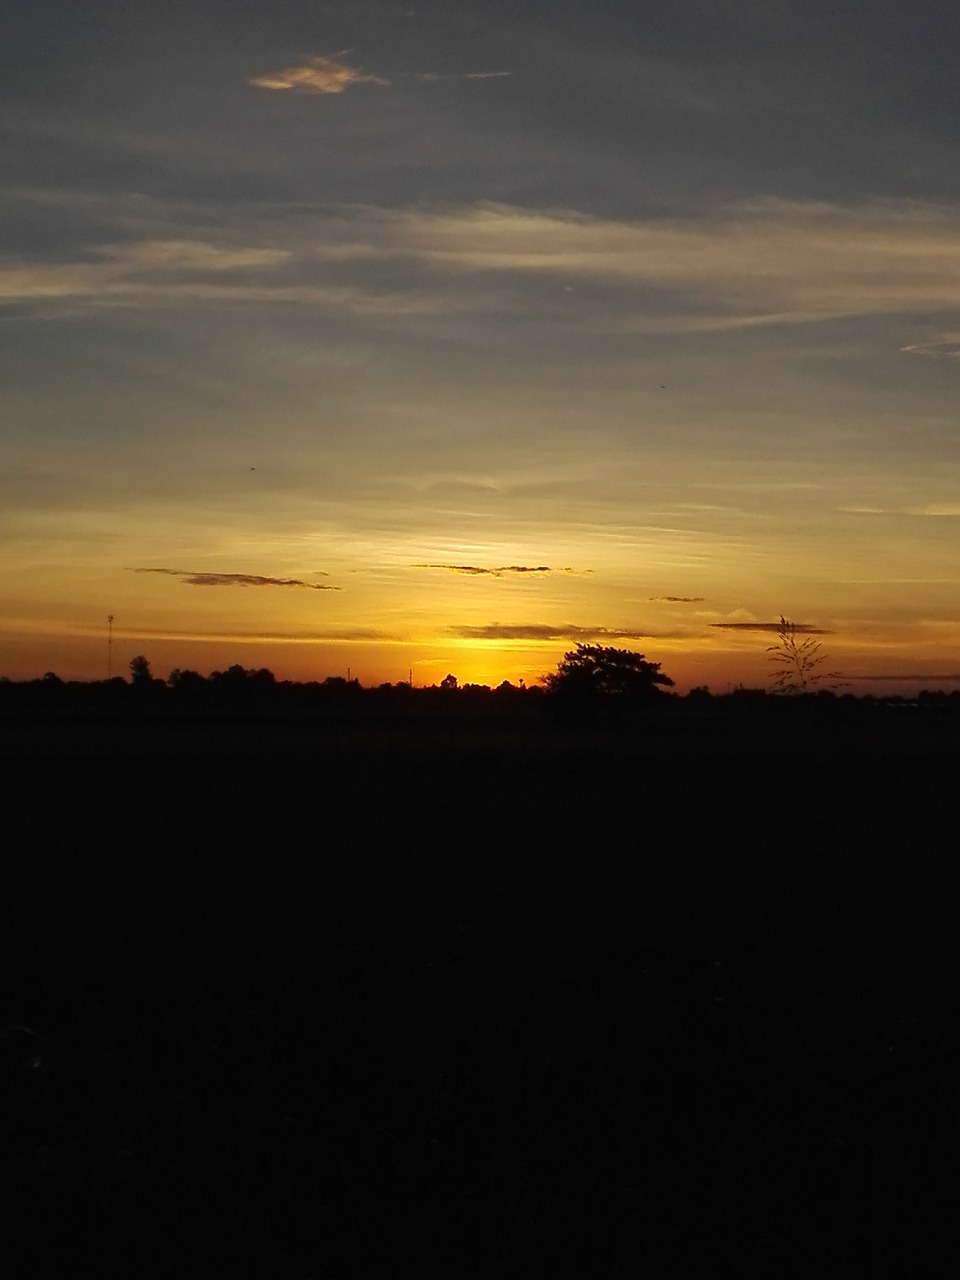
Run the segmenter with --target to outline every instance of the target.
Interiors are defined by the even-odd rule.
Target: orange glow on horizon
[[[576,640],[533,642],[438,638],[416,642],[376,642],[217,635],[164,634],[114,625],[110,646],[105,617],[102,634],[66,632],[49,623],[29,636],[9,626],[0,632],[0,675],[15,680],[36,679],[51,670],[64,679],[95,680],[129,674],[129,660],[140,653],[147,657],[154,675],[164,680],[173,669],[193,669],[204,675],[238,664],[248,669],[269,668],[279,680],[306,682],[350,674],[365,687],[405,682],[411,677],[417,687],[439,684],[450,673],[461,684],[496,686],[505,681],[532,686],[554,669]],[[643,653],[674,680],[673,692],[683,694],[700,685],[720,695],[736,687],[770,688],[772,673],[766,649],[775,636],[758,632],[737,634],[733,644],[713,636],[631,642],[599,636],[587,641]],[[829,670],[838,672],[842,680],[824,682],[855,694],[912,694],[923,688],[960,688],[960,674],[954,675],[945,654],[952,649],[935,640],[923,646],[909,644],[914,660],[908,663],[893,636],[856,649],[826,635],[823,644],[830,658]]]

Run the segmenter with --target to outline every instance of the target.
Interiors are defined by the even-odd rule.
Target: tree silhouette
[[[136,688],[149,688],[152,684],[152,679],[149,661],[142,655],[137,655],[130,662],[131,683]]]
[[[644,655],[607,646],[578,644],[576,649],[565,654],[556,672],[542,678],[542,684],[568,720],[583,722],[590,719],[602,705],[614,719],[621,711],[661,696],[660,686],[673,686],[673,680],[661,671],[659,663],[648,661]]]
[[[171,689],[178,694],[191,696],[204,691],[207,687],[208,682],[204,677],[194,670],[189,669],[183,670],[176,668],[170,672],[167,683]]]

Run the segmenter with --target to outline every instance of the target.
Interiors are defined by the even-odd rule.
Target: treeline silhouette
[[[266,668],[246,669],[236,664],[224,670],[214,670],[206,677],[194,670],[174,669],[166,680],[141,672],[129,680],[119,676],[94,681],[64,680],[51,671],[38,679],[17,681],[0,677],[0,705],[70,705],[204,706],[325,707],[346,710],[424,706],[469,707],[516,705],[527,697],[532,701],[543,695],[540,688],[530,689],[504,681],[496,688],[474,684],[462,685],[451,675],[438,685],[415,687],[406,682],[363,686],[358,679],[330,676],[318,681],[279,680]]]
[[[152,675],[145,659],[133,659],[131,679],[117,675],[103,680],[65,680],[52,671],[39,678],[18,681],[0,675],[0,707],[41,706],[256,706],[276,708],[327,708],[360,714],[376,711],[454,711],[466,715],[488,712],[556,715],[568,711],[573,719],[587,719],[615,711],[670,707],[678,714],[696,711],[723,714],[790,708],[794,713],[815,708],[819,714],[862,708],[915,709],[960,715],[960,690],[925,689],[912,696],[817,689],[814,693],[784,694],[773,689],[739,685],[719,693],[701,685],[684,694],[658,689],[643,704],[618,694],[549,676],[535,685],[505,680],[495,686],[479,683],[460,684],[454,674],[447,675],[439,684],[415,685],[405,681],[363,685],[358,678],[331,676],[315,681],[279,680],[268,668],[246,669],[238,664],[203,675],[196,670],[175,668],[165,680]]]

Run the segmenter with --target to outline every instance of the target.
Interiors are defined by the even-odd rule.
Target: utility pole
[[[112,628],[115,615],[111,614],[108,617],[108,680],[112,678]]]

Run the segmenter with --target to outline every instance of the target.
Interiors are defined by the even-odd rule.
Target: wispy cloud
[[[886,577],[874,578],[851,578],[838,580],[841,585],[875,585],[888,586],[911,585],[960,585],[960,578],[954,577]]]
[[[652,638],[653,633],[630,629],[612,629],[601,627],[585,627],[569,624],[506,624],[494,623],[484,626],[465,626],[451,629],[451,633],[461,638],[498,641],[517,640],[542,641],[573,641],[593,639],[629,639]]]
[[[667,596],[650,597],[648,602],[655,603],[699,603],[704,601],[705,597],[696,597],[665,595]]]
[[[743,631],[749,631],[769,633],[780,633],[783,624],[779,621],[774,622],[717,622],[708,624],[713,628]],[[824,635],[831,634],[829,630],[817,627],[811,624],[797,623],[789,623],[792,630],[798,634]]]
[[[438,270],[551,274],[571,282],[580,279],[647,285],[680,293],[697,302],[697,314],[660,315],[657,321],[678,327],[715,329],[905,311],[939,310],[960,305],[960,287],[955,268],[956,246],[955,212],[949,207],[910,202],[882,201],[852,207],[772,199],[718,209],[711,219],[657,218],[632,222],[598,218],[567,210],[542,210],[490,204],[455,209],[379,211],[352,223],[357,254],[410,256]]]
[[[960,673],[908,673],[892,673],[845,675],[845,679],[849,681],[866,682],[960,682]]]
[[[510,77],[513,73],[508,70],[498,70],[494,71],[486,71],[459,73],[445,73],[425,72],[415,73],[414,79],[427,83],[449,80],[486,80]]]
[[[904,353],[954,361],[960,361],[960,333],[945,333],[936,338],[921,342],[907,345],[899,349]]]
[[[345,50],[333,56],[314,56],[294,66],[251,79],[249,83],[255,87],[268,90],[297,92],[302,94],[321,95],[339,94],[355,85],[365,83],[386,87],[390,86],[390,81],[382,77],[365,72],[340,60],[349,51]]]
[[[358,627],[276,631],[261,629],[212,630],[131,626],[114,627],[114,635],[150,639],[196,641],[227,644],[255,642],[275,644],[332,643],[356,642],[401,643],[403,637],[371,628]],[[102,627],[83,627],[84,631],[101,633]]]
[[[79,259],[71,262],[25,263],[7,262],[0,267],[0,302],[65,298],[129,297],[162,287],[178,294],[212,276],[214,293],[229,288],[220,278],[229,273],[247,274],[287,263],[293,255],[288,249],[272,246],[224,243],[188,238],[148,239],[95,245]]]
[[[872,314],[917,313],[960,308],[960,276],[956,273],[956,212],[945,206],[889,201],[852,207],[771,200],[721,208],[710,218],[605,219],[577,212],[488,204],[449,208],[338,207],[320,210],[315,217],[258,214],[246,237],[211,232],[209,210],[177,210],[178,235],[131,237],[137,215],[145,232],[163,224],[163,209],[116,213],[117,234],[64,260],[5,259],[0,266],[0,303],[77,301],[100,306],[232,301],[290,303],[372,315],[517,312],[528,306],[542,309],[542,290],[527,285],[553,276],[559,297],[580,299],[582,290],[567,294],[566,287],[589,281],[605,290],[648,288],[657,294],[654,311],[622,306],[611,293],[608,307],[565,306],[549,314],[558,322],[594,331],[708,332]],[[960,335],[952,333],[905,348],[908,352],[960,359]]]
[[[955,517],[960,516],[960,502],[931,502],[914,507],[903,509],[902,514],[914,516],[935,517]]]
[[[960,502],[952,501],[932,501],[908,507],[894,508],[884,508],[872,506],[858,506],[852,505],[839,507],[838,511],[844,514],[857,515],[865,515],[927,517],[960,517]]]
[[[304,279],[305,270],[318,255],[313,249],[215,242],[193,239],[128,241],[94,246],[71,261],[40,262],[8,260],[0,264],[0,306],[27,304],[40,307],[151,308],[213,303],[290,304],[317,308],[326,312],[369,316],[436,315],[477,310],[477,300],[416,284],[401,289],[379,287],[359,280],[340,283]],[[355,257],[354,250],[328,243],[322,257]]]
[[[410,567],[425,569],[435,569],[472,576],[488,576],[499,577],[509,574],[523,574],[574,573],[571,568],[553,568],[549,566],[534,566],[514,565],[502,566],[493,568],[459,564],[418,563]]]
[[[338,591],[342,588],[333,585],[308,583],[300,579],[233,573],[184,571],[167,568],[155,568],[137,567],[132,572],[144,574],[161,574],[175,577],[187,585],[207,587],[296,587],[319,591]]]
[[[171,239],[167,240],[147,240],[129,243],[98,245],[94,251],[99,258],[119,264],[127,269],[140,268],[144,270],[222,272],[280,265],[292,257],[290,250],[274,247],[222,244],[190,239]]]

